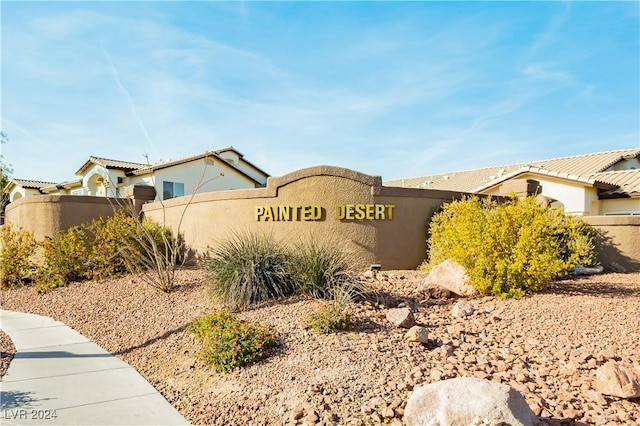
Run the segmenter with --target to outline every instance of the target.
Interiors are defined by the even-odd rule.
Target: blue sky
[[[75,180],[75,173],[90,155],[139,162],[165,160],[232,145],[271,175],[280,175],[305,167],[322,164],[341,166],[390,179],[640,146],[640,2],[110,2],[33,2],[1,1],[1,128],[10,138],[2,148],[3,159],[14,167],[13,177],[52,181]]]

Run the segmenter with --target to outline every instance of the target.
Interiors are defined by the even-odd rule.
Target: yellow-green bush
[[[107,218],[102,218],[96,219],[86,227],[91,236],[90,262],[91,268],[94,279],[104,279],[116,275],[127,272],[127,267],[123,252],[129,244],[129,236],[136,232],[136,221],[122,210]]]
[[[68,282],[81,280],[87,278],[87,273],[89,269],[87,239],[83,226],[74,226],[65,231],[61,231],[53,238],[48,237],[42,242],[43,254],[45,262],[44,266],[40,269],[37,280],[37,287],[39,292],[44,292],[50,289],[66,285]]]
[[[21,285],[26,280],[31,280],[36,269],[36,265],[32,262],[32,257],[37,249],[38,245],[32,233],[22,229],[15,229],[9,225],[6,225],[0,229],[1,248],[0,251],[0,288],[7,288]]]
[[[519,297],[526,293],[542,289],[546,283],[563,276],[575,265],[591,266],[597,263],[594,246],[595,232],[579,218],[567,216],[561,211],[540,206],[533,197],[514,199],[499,203],[495,199],[471,197],[447,205],[432,218],[429,228],[429,261],[427,267],[432,267],[447,259],[452,259],[466,268],[472,286],[484,294],[492,293],[500,297]]]

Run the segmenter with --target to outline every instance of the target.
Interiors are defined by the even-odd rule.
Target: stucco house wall
[[[155,187],[159,198],[162,194],[163,186],[164,181],[175,182],[184,184],[184,194],[189,195],[198,192],[208,192],[222,190],[227,190],[251,188],[255,187],[257,183],[251,179],[231,169],[220,164],[219,160],[206,160],[184,164],[165,169],[156,170],[154,174]]]
[[[264,176],[267,174],[252,164],[243,159],[236,151],[232,150],[227,150],[219,153],[218,155],[225,160],[232,164],[251,177],[256,180],[260,182],[264,182]]]
[[[95,164],[88,168],[82,177],[82,181],[83,195],[107,197],[122,197],[122,190],[126,185],[126,179],[125,174],[122,170],[107,169],[99,165]]]
[[[540,185],[541,195],[554,200],[561,200],[561,205],[567,214],[576,215],[583,215],[598,214],[597,206],[598,198],[597,190],[592,187],[588,187],[578,182],[572,182],[567,180],[555,179],[541,176],[537,174],[526,173],[518,176],[518,180],[524,180],[528,179],[537,181]],[[489,195],[500,195],[500,185],[496,185],[481,193]],[[595,200],[596,204],[592,205]]]
[[[9,194],[9,198],[10,202],[12,202],[21,199],[21,198],[40,194],[39,190],[29,188],[25,188],[17,186],[11,190]]]
[[[621,198],[615,199],[600,200],[598,212],[599,215],[640,215],[640,199],[636,198]],[[638,246],[640,246],[640,239],[638,242]]]

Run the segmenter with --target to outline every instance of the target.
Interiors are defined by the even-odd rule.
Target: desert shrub
[[[9,225],[5,225],[0,230],[1,245],[0,246],[0,288],[8,288],[18,286],[22,284],[27,280],[31,280],[37,267],[31,259],[38,246],[32,232],[21,229],[15,229]]]
[[[86,227],[91,236],[91,248],[89,256],[92,274],[94,279],[105,279],[128,271],[125,250],[132,245],[131,236],[135,234],[136,230],[136,223],[134,219],[124,211],[119,211],[109,217],[96,219]]]
[[[210,291],[213,296],[220,299],[234,309],[240,309],[248,306],[253,303],[272,298],[279,298],[292,294],[296,289],[290,273],[290,256],[285,247],[277,242],[269,235],[253,232],[240,232],[231,235],[229,238],[221,240],[199,259],[201,265],[208,272],[210,283]]]
[[[429,266],[434,266],[449,258],[465,267],[472,286],[482,293],[492,293],[500,297],[519,297],[528,292],[541,290],[547,282],[563,276],[579,262],[593,264],[596,260],[593,248],[593,233],[587,225],[579,222],[579,218],[566,216],[563,212],[539,206],[533,196],[499,203],[492,199],[471,197],[463,200],[452,202],[432,218],[429,229]]]
[[[266,358],[272,354],[274,349],[277,345],[276,337],[266,328],[259,325],[246,322],[240,320],[228,310],[222,310],[196,319],[189,325],[188,330],[198,339],[203,341],[203,347],[197,354],[198,358],[215,369],[222,372],[229,372],[241,367],[247,366]]]
[[[87,278],[87,273],[89,269],[88,256],[87,239],[86,234],[83,228],[79,226],[74,226],[65,231],[61,231],[53,238],[48,237],[42,242],[44,259],[45,263],[38,275],[37,282],[37,288],[40,293],[50,289],[66,285],[69,281],[75,281]]]
[[[318,334],[327,334],[339,331],[349,330],[351,323],[351,315],[345,307],[345,306],[340,303],[330,303],[325,305],[311,315],[307,320],[307,327]]]
[[[595,243],[597,236],[597,230],[589,225],[580,217],[565,215],[562,210],[552,209],[549,212],[549,225],[552,230],[551,232],[558,244],[558,252],[560,257],[567,265],[570,268],[577,265],[588,266],[593,266],[599,264]]]
[[[330,299],[345,297],[353,298],[362,294],[365,290],[363,281],[351,271],[349,258],[345,251],[340,248],[339,244],[334,241],[326,239],[320,239],[313,236],[304,239],[293,247],[292,253],[291,272],[293,279],[301,293],[310,295],[315,298]]]

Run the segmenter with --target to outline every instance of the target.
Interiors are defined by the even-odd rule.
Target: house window
[[[184,184],[182,183],[166,181],[163,181],[163,200],[165,200],[177,197],[184,196]]]

